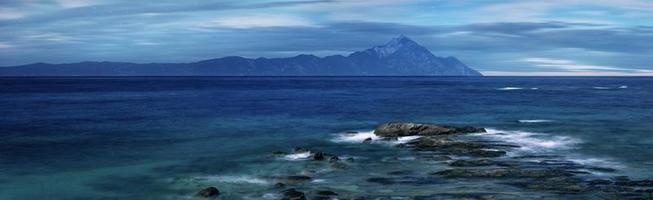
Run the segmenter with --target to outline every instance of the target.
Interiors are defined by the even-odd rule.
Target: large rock
[[[377,135],[383,137],[394,137],[407,136],[424,135],[422,136],[431,135],[445,135],[461,133],[467,133],[486,132],[486,130],[482,128],[465,127],[442,126],[429,124],[407,123],[386,123],[377,127],[374,132]]]
[[[206,187],[208,188],[203,189],[196,193],[196,196],[208,198],[209,197],[214,197],[219,195],[220,193],[220,191],[215,187]]]
[[[295,190],[297,189],[291,188],[290,189],[282,191],[282,196],[283,194],[282,200],[306,200],[305,194],[302,192]]]

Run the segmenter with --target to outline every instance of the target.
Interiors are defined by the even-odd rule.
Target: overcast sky
[[[465,63],[487,75],[653,75],[653,0],[499,0],[495,1],[469,0],[438,1],[396,0],[317,0],[313,1],[273,0],[249,1],[156,0],[148,1],[120,0],[0,0],[0,66],[7,66],[38,62],[59,63],[87,61],[170,62],[188,62],[232,55],[251,57],[281,57],[299,54],[314,54],[320,56],[335,54],[346,54],[384,43],[402,33],[430,49],[437,56],[456,56]]]

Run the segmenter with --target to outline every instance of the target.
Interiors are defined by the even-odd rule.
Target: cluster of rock
[[[452,138],[458,135],[470,133],[481,133],[486,131],[482,128],[442,126],[430,124],[402,123],[387,123],[377,127],[374,132],[377,136],[387,139],[406,136],[422,136],[399,146],[403,148],[411,148],[416,151],[423,152],[428,152],[432,154],[431,158],[441,158],[438,160],[447,161],[451,168],[430,173],[431,176],[461,179],[494,179],[498,181],[503,181],[507,184],[531,190],[571,193],[600,192],[611,198],[624,199],[646,199],[653,198],[653,180],[631,180],[626,177],[617,177],[613,180],[599,179],[589,180],[578,175],[588,175],[588,171],[611,172],[617,171],[614,169],[588,166],[566,161],[554,156],[543,156],[544,160],[540,161],[532,161],[537,155],[525,157],[506,157],[506,151],[519,146],[498,142],[492,142],[457,140]],[[368,181],[384,184],[409,183],[423,183],[433,181],[427,177],[412,177],[403,175],[399,176],[369,178]],[[448,160],[452,157],[465,158],[457,160]],[[397,175],[392,173],[388,175]]]
[[[402,184],[443,184],[443,180],[468,181],[490,180],[503,184],[515,186],[526,190],[581,195],[599,193],[598,197],[612,199],[653,199],[653,180],[632,180],[627,177],[620,176],[609,179],[597,179],[589,174],[593,171],[608,173],[615,172],[615,169],[583,165],[565,160],[562,156],[546,155],[508,156],[507,152],[520,147],[503,141],[482,141],[463,139],[467,134],[485,132],[484,128],[444,126],[429,124],[407,123],[386,123],[377,127],[374,132],[382,140],[392,140],[407,136],[420,136],[397,147],[406,148],[415,151],[418,158],[423,161],[443,163],[449,165],[448,169],[424,173],[403,170],[388,172],[386,176],[366,178],[368,182],[385,185]],[[279,193],[279,198],[286,200],[325,199],[333,199],[340,196],[336,193],[328,190],[313,190],[306,193],[299,190],[294,186],[313,181],[311,177],[303,175],[292,175],[281,177],[271,177],[278,182],[273,186]],[[322,163],[327,164],[334,168],[343,170],[354,161],[351,157],[344,159],[336,155],[303,148],[296,148],[289,152],[278,151],[273,153],[274,156],[285,156],[293,154],[308,154],[307,160],[313,163]],[[520,198],[514,194],[498,193],[447,193],[428,196],[415,196],[416,199],[509,199]],[[220,194],[217,188],[209,187],[198,192],[196,196],[205,197],[214,197]],[[363,143],[371,143],[372,137],[363,141]]]

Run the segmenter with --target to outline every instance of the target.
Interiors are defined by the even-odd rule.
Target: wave
[[[250,176],[243,176],[245,175],[237,176],[232,176],[226,175],[228,176],[207,176],[197,177],[195,178],[202,181],[211,182],[221,182],[225,183],[244,184],[250,184],[267,185],[272,183],[267,180]]]
[[[629,87],[626,85],[620,85],[622,86],[614,87],[599,86],[591,87],[594,89],[603,90],[618,89],[626,89]]]
[[[347,133],[337,134],[331,141],[339,143],[361,143],[370,138],[374,143],[397,144],[402,144],[411,141],[422,136],[410,136],[398,137],[397,140],[384,140],[380,137],[374,134],[373,130],[369,131],[364,131],[353,133]]]
[[[362,132],[348,133],[338,134],[332,141],[336,142],[357,143],[361,143],[370,137],[372,140],[376,140],[381,139],[373,133],[375,132],[373,131],[360,131]]]
[[[496,90],[521,90],[528,89],[533,90],[537,90],[540,88],[534,87],[529,88],[515,87],[503,87],[501,88],[496,88]]]
[[[525,88],[517,87],[504,87],[502,88],[498,88],[495,90],[521,90]]]
[[[626,89],[629,87],[627,85],[623,85],[618,87],[620,89]]]
[[[524,120],[517,120],[518,122],[523,123],[542,123],[553,122],[554,120],[538,119],[526,120],[526,119]]]
[[[579,140],[571,137],[565,136],[555,136],[539,133],[528,132],[522,131],[509,131],[487,128],[487,133],[479,133],[475,135],[486,137],[492,139],[510,143],[520,146],[520,150],[537,152],[544,151],[549,151],[561,149],[570,149],[574,147],[574,145],[580,142]]]
[[[307,152],[292,153],[284,156],[283,159],[288,160],[294,161],[295,160],[304,160],[308,159],[311,155],[311,152],[309,151],[305,151]]]

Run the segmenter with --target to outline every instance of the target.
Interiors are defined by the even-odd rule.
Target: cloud
[[[0,20],[8,20],[17,19],[21,18],[25,16],[25,14],[17,11],[13,9],[5,8],[0,7]]]
[[[621,73],[638,73],[647,72],[647,70],[632,69],[626,68],[616,67],[610,66],[596,65],[580,63],[576,61],[562,59],[544,58],[524,58],[519,61],[533,65],[534,66],[550,70],[560,70],[568,72],[613,72],[617,71]]]
[[[246,28],[277,27],[316,26],[311,22],[301,17],[288,15],[250,15],[246,16],[233,16],[221,17],[213,20],[208,23],[203,24],[204,27],[214,27],[235,28],[239,29]]]
[[[56,1],[61,7],[66,8],[74,8],[85,7],[99,4],[100,2],[93,0],[56,0]]]

